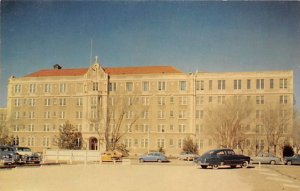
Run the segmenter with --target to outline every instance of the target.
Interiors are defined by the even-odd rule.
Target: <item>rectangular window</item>
[[[158,97],[158,105],[165,105],[165,97]]]
[[[256,96],[256,104],[264,104],[264,96]]]
[[[172,95],[170,98],[170,103],[173,104],[174,102],[174,97]]]
[[[274,79],[270,79],[270,89],[273,89],[274,87]]]
[[[165,131],[165,129],[164,124],[159,124],[158,127],[157,131],[161,133],[164,133]]]
[[[179,105],[187,105],[187,97],[183,97],[185,96],[181,97],[180,97],[179,101]]]
[[[50,106],[51,104],[51,99],[50,98],[46,98],[44,101],[44,105],[46,106]]]
[[[186,119],[186,116],[185,111],[179,111],[179,119]]]
[[[36,91],[36,85],[34,84],[30,84],[29,89],[29,93],[35,93]]]
[[[30,136],[30,137],[27,138],[27,146],[34,146],[35,144],[35,138]]]
[[[196,105],[202,105],[204,102],[204,97],[202,96],[197,96],[196,99]]]
[[[60,93],[65,93],[66,91],[66,84],[62,83],[64,84],[60,84]]]
[[[164,111],[160,110],[159,112],[158,110],[158,119],[164,119],[165,117]]]
[[[60,111],[59,119],[60,117],[60,119],[64,119],[65,117],[65,112],[64,111]]]
[[[209,90],[212,90],[213,85],[213,81],[211,80],[209,80]]]
[[[157,139],[157,147],[160,148],[164,148],[165,146],[165,140],[163,139]]]
[[[20,84],[16,84],[15,87],[14,92],[16,93],[20,93],[21,91],[21,85]]]
[[[142,98],[143,102],[143,105],[149,105],[150,104],[149,97],[144,97]]]
[[[50,93],[51,91],[51,84],[45,84],[44,87],[44,92],[46,93]]]
[[[256,79],[256,89],[264,89],[264,79]]]
[[[126,91],[133,91],[133,82],[126,82]]]
[[[165,81],[159,81],[158,84],[158,91],[165,91],[166,90]]]
[[[169,139],[169,146],[172,147],[174,146],[174,140],[173,139]]]
[[[180,150],[183,146],[183,139],[178,139],[178,148],[180,148]]]
[[[76,119],[82,119],[82,112],[81,111],[77,111],[76,114]]]
[[[218,96],[218,104],[224,104],[225,102],[225,96]]]
[[[100,90],[99,89],[99,83],[97,82],[93,82],[93,89],[91,90],[96,91]]]
[[[225,88],[225,80],[218,80],[218,89],[221,90],[225,90],[226,86]]]
[[[48,137],[44,137],[43,140],[43,147],[49,147],[50,145],[50,138]]]
[[[44,118],[46,119],[50,119],[51,115],[50,117],[50,112],[48,111],[47,110],[44,114]]]
[[[83,100],[83,98],[77,98],[77,103],[76,101],[77,106],[82,106]]]
[[[186,129],[185,130],[185,125],[184,124],[180,124],[179,127],[179,133],[184,133]]]
[[[288,96],[286,95],[281,95],[280,98],[280,104],[287,104],[288,102]]]
[[[202,110],[196,110],[196,119],[203,119],[204,113],[204,111]]]
[[[142,90],[145,91],[149,91],[149,82],[147,81],[143,81],[142,84]]]
[[[234,89],[236,90],[240,90],[241,88],[241,80],[234,80]]]
[[[213,97],[211,96],[209,96],[208,102],[211,103],[213,99]]]
[[[280,89],[287,89],[287,79],[280,79]]]
[[[179,90],[182,91],[186,91],[187,89],[187,82],[185,81],[180,81],[179,84]]]
[[[34,119],[35,117],[35,112],[31,111],[29,113],[29,119]]]
[[[249,79],[247,79],[247,89],[251,89],[251,80]]]
[[[66,98],[60,98],[60,106],[66,106]]]
[[[109,90],[110,92],[115,91],[116,91],[116,83],[114,82],[110,82],[109,85]]]
[[[204,81],[202,80],[198,81],[196,81],[196,90],[204,90]]]

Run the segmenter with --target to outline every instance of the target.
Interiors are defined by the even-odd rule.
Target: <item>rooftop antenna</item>
[[[93,49],[93,39],[91,39],[91,43],[90,52],[90,65],[92,65],[92,61]]]

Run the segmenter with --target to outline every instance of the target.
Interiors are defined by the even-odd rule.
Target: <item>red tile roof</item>
[[[110,75],[114,75],[133,74],[149,74],[176,73],[182,73],[182,72],[171,66],[140,66],[138,67],[122,67],[108,68],[104,68],[104,71]],[[80,68],[78,69],[47,69],[38,71],[24,76],[25,77],[39,77],[58,76],[81,76],[85,74],[88,70],[88,68]]]
[[[57,76],[80,76],[84,75],[87,71],[89,69],[85,68],[80,68],[82,69],[55,69],[41,70],[27,75],[24,77],[40,77]]]

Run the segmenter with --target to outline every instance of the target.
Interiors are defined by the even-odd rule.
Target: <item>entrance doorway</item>
[[[89,150],[98,150],[98,139],[95,137],[91,137],[89,140]]]

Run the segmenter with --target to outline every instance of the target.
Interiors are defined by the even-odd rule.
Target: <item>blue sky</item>
[[[93,39],[93,56],[99,56],[101,64],[105,67],[149,65],[172,65],[185,72],[206,71],[218,72],[233,71],[288,70],[294,70],[296,102],[298,107],[300,103],[300,92],[299,88],[300,76],[300,2],[227,2],[200,2],[170,1],[162,2],[138,1],[134,2],[66,1],[44,1],[16,2],[1,1],[1,66],[0,107],[6,107],[7,91],[7,79],[12,75],[19,77],[40,69],[51,68],[55,64],[59,64],[66,68],[75,68],[88,67],[90,63],[90,49],[91,39]]]

